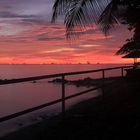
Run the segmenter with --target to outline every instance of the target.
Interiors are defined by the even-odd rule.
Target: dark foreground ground
[[[117,79],[117,81],[109,85],[104,88],[104,97],[99,97],[95,99],[91,99],[87,101],[82,102],[78,104],[68,111],[64,120],[62,120],[60,116],[54,117],[48,121],[49,120],[45,120],[38,124],[31,126],[27,128],[24,128],[17,132],[0,139],[5,140],[27,140],[25,139],[34,140],[51,140],[53,139],[60,140],[113,140],[140,139],[140,81],[129,81],[125,79]]]

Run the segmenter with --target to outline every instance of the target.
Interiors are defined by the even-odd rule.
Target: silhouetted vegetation
[[[123,45],[123,47],[116,53],[119,54],[128,53],[134,50],[139,50],[140,46],[140,1],[138,0],[109,0],[111,1],[105,0],[98,0],[100,1],[94,0],[56,0],[54,4],[52,21],[54,22],[56,20],[59,15],[64,15],[64,22],[66,26],[67,37],[70,38],[71,36],[75,36],[78,30],[82,31],[86,29],[87,26],[91,26],[96,23],[100,25],[102,30],[105,34],[108,34],[109,29],[113,27],[117,24],[127,24],[129,30],[133,30],[134,34],[132,38],[127,40],[127,43]]]

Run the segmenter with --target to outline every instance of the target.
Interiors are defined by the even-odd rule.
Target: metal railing
[[[86,74],[90,73],[101,72],[102,74],[102,79],[105,79],[105,73],[106,71],[120,69],[121,71],[121,76],[124,77],[124,69],[127,68],[131,68],[134,66],[125,66],[123,67],[116,67],[103,69],[93,70],[83,71],[73,72],[61,73],[57,74],[47,75],[32,77],[22,78],[16,79],[4,80],[0,80],[0,85],[3,86],[7,84],[12,84],[16,83],[27,82],[31,81],[47,79],[52,78],[61,77],[62,81],[61,87],[62,89],[62,94],[61,98],[55,100],[38,106],[21,111],[7,116],[3,117],[0,118],[0,122],[3,122],[20,116],[37,110],[44,108],[48,106],[50,106],[61,102],[62,104],[62,114],[64,117],[65,113],[65,101],[72,98],[79,96],[92,91],[97,89],[101,88],[101,86],[97,86],[75,94],[67,96],[65,96],[65,77],[68,76],[75,75]]]

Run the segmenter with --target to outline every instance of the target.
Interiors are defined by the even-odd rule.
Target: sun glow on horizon
[[[10,0],[6,0],[10,2],[3,1],[3,2],[0,1],[1,6],[0,7],[0,64],[20,64],[24,63],[31,64],[39,64],[46,63],[50,64],[52,63],[67,64],[88,63],[86,62],[95,63],[121,63],[132,62],[131,60],[127,60],[121,59],[121,56],[114,56],[115,52],[124,44],[125,40],[132,36],[132,32],[128,31],[126,26],[120,26],[116,31],[112,31],[110,35],[106,36],[99,30],[98,26],[94,25],[93,24],[93,28],[89,27],[85,30],[81,31],[77,30],[76,34],[80,35],[79,38],[74,39],[71,43],[66,40],[65,33],[65,26],[61,22],[58,24],[51,24],[50,20],[53,1],[49,1],[46,9],[43,7],[47,0],[39,0],[40,5],[37,8],[38,2],[36,1],[33,3],[27,0],[23,1],[15,0],[17,2],[13,5]]]

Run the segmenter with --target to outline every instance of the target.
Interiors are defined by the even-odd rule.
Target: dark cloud
[[[82,36],[80,35],[90,34],[97,33],[95,32],[99,30],[97,29],[90,28],[92,29],[88,29],[83,31],[78,30],[80,31],[76,31],[73,33],[71,33],[71,35]]]
[[[48,5],[52,5],[54,1],[55,0],[1,0],[0,3],[0,5],[4,7],[4,6],[7,7],[14,7],[12,6],[16,7],[21,5],[25,6],[23,5],[31,5],[29,4],[35,5],[44,4]]]
[[[42,18],[44,17],[40,18],[39,16],[32,16],[29,18],[23,18],[22,20],[22,24],[27,25],[27,24],[34,25],[34,24],[39,25],[47,25],[49,23],[46,18]]]
[[[52,10],[53,0],[11,0],[1,0],[0,3],[0,18],[15,18],[13,19],[19,18],[23,18],[23,22],[37,23],[40,24],[47,21],[50,21],[51,15]],[[44,20],[41,19],[45,18],[44,19]]]
[[[32,18],[36,16],[33,15],[20,15],[7,11],[1,11],[0,14],[0,18]]]
[[[60,36],[56,37],[52,36],[52,37],[47,34],[48,33],[44,33],[39,35],[35,38],[39,41],[45,41],[56,40],[54,41],[60,40],[64,40],[64,37],[58,37]]]

